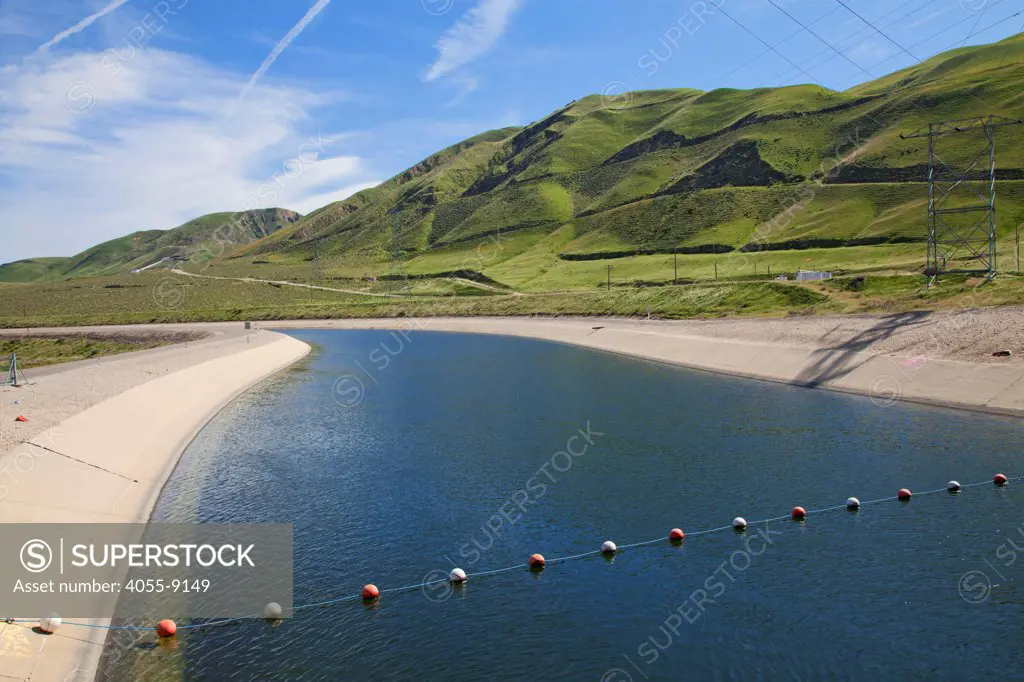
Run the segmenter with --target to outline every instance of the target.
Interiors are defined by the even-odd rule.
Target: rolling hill
[[[352,262],[382,263],[399,254],[409,273],[424,275],[475,269],[496,280],[531,289],[555,284],[537,278],[552,267],[564,268],[567,262],[672,252],[691,253],[848,247],[923,242],[926,234],[927,140],[899,137],[932,121],[994,114],[1018,119],[1024,117],[1024,36],[1019,35],[995,44],[954,50],[842,93],[812,85],[705,92],[687,89],[634,92],[612,98],[591,96],[572,102],[530,126],[490,131],[443,150],[381,185],[315,211],[298,222],[233,254],[234,270],[248,262],[301,263],[317,255]],[[1004,128],[997,135],[1001,235],[1008,235],[1024,216],[1024,128]],[[962,161],[984,145],[984,137],[943,139],[944,159]],[[499,235],[503,245],[483,263],[478,253]]]
[[[202,216],[170,230],[152,230],[142,231],[102,243],[74,256],[63,258],[35,258],[0,265],[0,281],[15,282],[33,282],[56,279],[116,274],[147,266],[160,261],[190,260],[194,262],[224,257],[237,248],[254,242],[298,221],[302,216],[296,212],[278,208],[271,208],[232,213],[215,213]]]
[[[633,92],[613,97],[592,95],[571,102],[531,125],[488,131],[444,149],[381,184],[302,216],[279,208],[238,214],[241,226],[222,244],[213,234],[232,214],[207,215],[173,230],[140,232],[102,244],[68,259],[37,259],[0,266],[0,281],[21,281],[124,273],[165,258],[187,260],[185,270],[200,262],[208,274],[296,279],[375,279],[389,276],[400,261],[403,274],[431,278],[455,272],[526,291],[592,287],[604,283],[607,264],[632,281],[663,282],[676,276],[672,253],[679,254],[680,277],[719,276],[719,254],[771,253],[779,270],[812,262],[817,268],[921,270],[927,229],[927,140],[900,137],[933,121],[992,115],[1024,119],[1024,33],[993,44],[954,50],[840,93],[811,84],[777,88],[700,90],[682,89]],[[1024,217],[1024,127],[1006,127],[997,132],[999,238],[1007,243]],[[940,144],[945,162],[968,163],[987,144],[982,134],[945,137]],[[758,275],[757,262],[742,261],[728,277]]]

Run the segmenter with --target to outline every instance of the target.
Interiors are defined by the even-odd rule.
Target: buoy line
[[[1006,487],[1010,481],[1024,481],[1024,476],[1008,477],[1000,472],[989,481],[963,485],[952,479],[946,487],[915,493],[906,488],[901,488],[896,495],[862,502],[851,496],[845,503],[824,508],[808,510],[800,506],[794,507],[791,513],[750,522],[741,517],[736,517],[731,524],[714,528],[684,533],[680,528],[673,528],[668,535],[649,540],[620,545],[608,540],[598,549],[573,555],[546,560],[541,554],[532,554],[526,563],[468,574],[460,568],[453,569],[448,577],[380,590],[376,585],[368,584],[358,593],[293,607],[294,612],[354,601],[374,602],[384,595],[411,591],[438,584],[464,584],[470,578],[481,578],[516,570],[542,571],[548,563],[557,564],[599,555],[611,556],[623,550],[653,545],[667,541],[676,545],[681,544],[684,538],[701,536],[731,530],[741,534],[749,526],[789,520],[803,522],[808,516],[845,509],[853,513],[864,506],[894,501],[909,502],[913,495],[922,496],[940,493],[959,494],[962,490],[987,485]],[[56,613],[38,620],[6,618],[0,621],[8,623],[38,623],[38,630],[52,634],[62,625],[97,629],[154,632],[161,638],[174,637],[177,631],[214,627],[242,621],[281,619],[281,605],[272,602],[266,606],[262,614],[217,620],[180,626],[170,619],[163,619],[155,626],[103,625],[75,622],[64,622]]]

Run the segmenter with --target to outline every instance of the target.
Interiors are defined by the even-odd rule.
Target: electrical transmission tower
[[[997,268],[997,246],[995,129],[1001,127],[1022,124],[1024,120],[991,116],[939,122],[905,135],[901,134],[901,139],[928,138],[928,240],[926,273],[934,279],[942,272],[984,272],[989,279],[995,276]],[[938,151],[940,141],[951,135],[975,140],[967,143],[968,154],[965,158],[961,150],[953,150],[958,156],[947,164]],[[983,133],[983,146],[978,139],[979,132]]]

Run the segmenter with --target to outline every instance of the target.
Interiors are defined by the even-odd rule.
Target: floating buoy
[[[747,523],[743,517],[737,517],[733,520],[732,525],[735,530],[745,530]]]
[[[855,497],[849,497],[846,502],[847,509],[852,511],[859,509],[860,505],[860,501]]]
[[[175,621],[168,619],[164,619],[159,622],[156,627],[156,632],[159,638],[166,638],[175,636],[177,630]]]
[[[947,490],[951,493],[959,493],[961,490],[961,486],[959,482],[955,480],[951,480],[947,485]]]
[[[545,559],[540,553],[531,555],[528,561],[528,564],[531,569],[542,569],[545,565]]]
[[[905,501],[910,500],[912,494],[909,489],[904,488],[899,490],[897,496],[899,500]]]
[[[449,578],[450,582],[455,583],[462,583],[466,582],[468,578],[466,573],[463,569],[459,568],[455,568],[449,573]]]
[[[52,614],[40,619],[38,627],[43,633],[52,634],[60,628],[62,624],[62,618],[56,614]]]
[[[264,610],[264,619],[269,620],[277,620],[281,619],[283,612],[281,605],[275,602],[272,602],[267,604]]]
[[[601,552],[604,554],[613,554],[617,552],[617,547],[615,543],[609,540],[604,542],[601,547]]]
[[[806,518],[807,514],[806,510],[801,506],[797,506],[792,509],[791,515],[792,519],[796,521],[804,520]]]
[[[29,419],[21,415],[17,415],[14,421],[17,422],[27,422],[30,420]]]
[[[670,541],[675,542],[680,542],[684,539],[685,535],[682,529],[677,528],[673,528],[670,532],[669,537]]]
[[[362,599],[367,601],[374,600],[378,598],[380,593],[378,587],[372,584],[368,584],[363,587],[361,591],[361,595]]]
[[[998,473],[993,477],[993,481],[996,486],[1002,487],[1007,485],[1008,479],[1004,474]]]

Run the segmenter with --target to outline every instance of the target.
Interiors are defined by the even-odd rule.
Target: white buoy
[[[51,634],[56,632],[62,626],[62,618],[55,613],[41,619],[40,619],[38,628],[42,631]]]
[[[467,574],[463,569],[459,568],[455,568],[450,572],[449,577],[450,581],[454,583],[463,583],[467,581]]]
[[[275,602],[272,602],[267,604],[264,610],[264,619],[271,620],[277,620],[281,618],[283,611],[281,605]]]
[[[859,509],[860,505],[858,498],[854,497],[849,497],[846,503],[847,508],[851,510]]]
[[[609,540],[604,542],[601,547],[601,552],[605,554],[612,554],[617,552],[617,547],[615,543]]]
[[[746,528],[747,524],[744,518],[740,517],[736,517],[732,523],[734,529],[738,530],[742,530]]]
[[[960,492],[961,486],[957,480],[951,480],[947,485],[947,490],[952,493]]]

